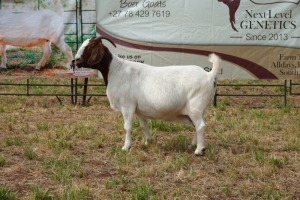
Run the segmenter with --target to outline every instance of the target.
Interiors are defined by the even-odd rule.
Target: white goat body
[[[51,54],[51,43],[53,43],[65,54],[67,58],[69,63],[72,61],[73,57],[71,48],[64,42],[64,25],[61,10],[62,5],[61,5],[60,1],[55,1],[60,9],[59,14],[53,11],[48,9],[36,11],[31,11],[23,13],[13,13],[8,11],[0,10],[0,54],[2,57],[2,61],[1,68],[6,68],[6,52],[5,46],[8,45],[24,47],[30,47],[44,45],[44,52],[43,56],[41,60],[36,67],[37,70],[41,69],[45,64],[47,60]]]
[[[207,75],[207,72],[196,66],[177,66],[155,67],[139,63],[121,59],[113,55],[112,63],[110,67],[110,72],[108,77],[109,83],[107,87],[107,95],[111,105],[114,110],[121,111],[125,104],[134,104],[135,108],[135,112],[137,115],[147,119],[159,119],[169,121],[182,121],[186,122],[188,118],[187,102],[194,101],[192,100],[206,99],[205,102],[209,102],[214,92],[214,79]],[[204,87],[209,84],[212,87]],[[115,87],[117,85],[120,87]]]
[[[204,144],[204,136],[203,134],[205,125],[204,114],[215,92],[216,87],[217,75],[219,71],[220,58],[214,54],[210,55],[210,60],[213,64],[213,69],[209,72],[198,66],[178,66],[156,67],[144,64],[121,59],[111,54],[107,48],[103,45],[100,38],[93,39],[84,42],[78,51],[75,57],[75,65],[78,67],[88,67],[100,70],[102,73],[107,85],[107,95],[111,108],[122,113],[124,120],[124,127],[126,131],[126,139],[122,150],[128,150],[131,146],[131,125],[135,113],[138,118],[147,138],[147,141],[152,139],[147,126],[147,119],[158,119],[168,121],[181,122],[194,125],[196,129],[196,133],[193,140],[193,144],[197,144],[196,155],[202,155],[205,149]],[[92,56],[96,57],[103,56],[99,62],[93,62]],[[98,44],[100,49],[96,49]],[[95,56],[93,53],[100,54]],[[94,46],[95,50],[91,50]],[[101,60],[106,60],[104,63]]]

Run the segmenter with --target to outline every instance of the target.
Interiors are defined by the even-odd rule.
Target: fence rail
[[[219,93],[219,90],[217,89],[216,93],[214,97],[214,106],[217,106],[217,98],[220,97],[270,97],[283,98],[283,105],[286,106],[287,106],[287,101],[288,89],[287,80],[284,80],[282,84],[217,84],[218,88],[224,87],[251,87],[256,88],[260,87],[267,88],[279,88],[279,91],[282,91],[282,93],[266,94],[261,93],[259,94],[258,95],[257,90],[255,94],[253,93],[249,94],[237,93],[239,94],[233,93]],[[292,81],[289,82],[292,83]]]
[[[292,82],[292,80],[290,80],[290,94],[293,95],[300,95],[300,82]],[[295,91],[296,89],[297,91],[298,92]]]
[[[25,83],[1,83],[0,81],[0,86],[5,86],[22,87],[26,88],[24,92],[12,92],[14,93],[2,92],[0,90],[0,96],[55,96],[59,101],[62,105],[62,102],[59,97],[71,97],[71,101],[74,105],[78,103],[78,98],[82,96],[82,104],[85,105],[90,102],[91,98],[94,97],[106,96],[105,92],[94,93],[96,92],[89,93],[87,88],[94,87],[101,87],[105,88],[105,85],[100,83],[99,79],[99,84],[95,83],[88,83],[89,79],[85,78],[83,79],[84,83],[79,83],[77,78],[71,78],[69,84],[49,84],[31,83],[29,77]],[[288,106],[287,100],[289,95],[294,95],[292,96],[300,95],[300,92],[294,92],[295,87],[299,87],[296,89],[300,89],[300,83],[296,83],[292,81],[289,82],[285,80],[282,84],[226,84],[217,83],[217,90],[214,99],[213,104],[217,107],[219,97],[250,97],[261,98],[265,97],[276,98],[282,98],[282,105],[277,107]],[[61,93],[57,92],[49,93],[50,92],[42,93],[38,92],[38,93],[33,92],[33,87],[60,87],[69,88],[68,92]],[[232,93],[220,92],[223,88],[236,88],[234,87],[243,88],[247,88],[252,87],[255,89],[256,93],[251,94],[237,93],[230,92]],[[272,94],[266,94],[260,93],[261,91],[256,89],[257,88],[276,88],[279,92]],[[79,92],[80,88],[83,91]],[[241,91],[240,90],[232,90],[235,91]]]
[[[105,85],[103,84],[89,84],[88,82],[88,78],[84,78],[84,83],[82,84],[78,83],[78,79],[76,78],[71,78],[70,80],[70,84],[49,84],[31,83],[29,77],[27,80],[26,78],[26,83],[1,83],[0,81],[0,86],[25,87],[24,88],[25,91],[19,92],[11,92],[13,93],[2,91],[4,92],[0,92],[0,96],[55,96],[59,101],[62,105],[62,102],[59,97],[71,97],[71,102],[76,105],[78,101],[78,97],[82,97],[82,104],[87,104],[93,96],[106,96],[106,94],[104,93],[88,93],[88,87],[105,87]],[[34,87],[53,87],[60,88],[58,87],[70,88],[69,92],[62,93],[58,92],[51,93],[31,92]],[[80,94],[79,92],[79,88],[83,88],[82,92]],[[91,97],[88,99],[87,101],[87,97]]]

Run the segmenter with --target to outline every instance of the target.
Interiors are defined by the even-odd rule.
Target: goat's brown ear
[[[101,61],[103,57],[105,52],[104,45],[101,43],[99,43],[99,44],[93,47],[91,51],[91,54],[87,62],[88,65],[94,65],[101,62]]]

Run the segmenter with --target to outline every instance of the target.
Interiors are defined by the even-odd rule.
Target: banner
[[[112,52],[122,58],[158,66],[175,65],[198,65],[209,71],[211,66],[206,57],[212,52],[217,53],[224,60],[221,78],[228,79],[300,79],[300,0],[286,0],[282,1],[274,0],[170,0],[102,0],[96,1],[97,17],[97,34],[110,38],[117,44],[117,48],[109,47]]]

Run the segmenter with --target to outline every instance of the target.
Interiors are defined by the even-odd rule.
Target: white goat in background
[[[23,47],[28,47],[39,46],[44,45],[44,50],[43,57],[37,65],[35,69],[38,70],[45,66],[47,60],[51,55],[51,43],[55,44],[58,48],[61,51],[65,54],[68,60],[68,67],[73,59],[72,49],[65,43],[64,38],[63,8],[60,0],[53,0],[57,10],[57,12],[50,10],[46,9],[37,11],[32,11],[21,13],[13,13],[9,11],[0,10],[0,56],[2,56],[2,61],[1,68],[7,68],[6,63],[7,63],[6,52],[6,45],[9,45]]]
[[[196,132],[192,143],[197,145],[195,152],[196,155],[203,155],[205,148],[204,144],[205,112],[209,104],[215,93],[217,77],[220,70],[220,58],[214,54],[210,55],[209,60],[213,65],[213,69],[209,72],[198,66],[179,66],[157,67],[121,59],[116,56],[111,54],[107,47],[103,46],[102,39],[108,40],[115,46],[113,42],[106,38],[99,37],[86,40],[79,49],[72,64],[72,67],[85,67],[99,70],[102,74],[107,88],[107,96],[112,109],[122,113],[124,120],[124,128],[126,131],[125,143],[122,149],[127,151],[131,146],[131,130],[134,113],[138,118],[146,136],[147,141],[152,139],[147,126],[147,119],[158,119],[166,121],[181,122],[193,125],[195,126]]]

